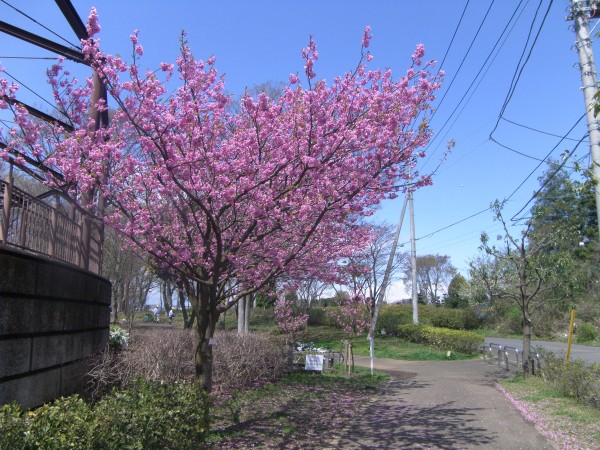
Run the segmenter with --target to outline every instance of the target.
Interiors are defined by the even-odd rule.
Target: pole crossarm
[[[30,43],[63,56],[75,62],[90,66],[83,54],[80,50],[73,49],[57,43],[50,40],[7,23],[3,21],[0,21],[0,31],[13,36]]]

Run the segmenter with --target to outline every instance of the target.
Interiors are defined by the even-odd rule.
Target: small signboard
[[[309,371],[323,371],[323,363],[324,359],[323,355],[311,354],[305,354],[305,370]]]

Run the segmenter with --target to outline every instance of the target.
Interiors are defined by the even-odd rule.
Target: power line
[[[530,39],[533,32],[533,28],[537,19],[543,0],[540,0],[539,4],[530,27],[529,33],[514,74],[506,97],[502,107],[496,124],[490,134],[490,138],[498,127],[499,122],[512,98],[525,68],[530,59],[541,32],[546,21],[554,0],[550,0],[550,2],[532,43],[528,53],[527,50]],[[527,56],[524,58],[526,52],[527,52]]]
[[[564,137],[556,134],[555,134],[529,126],[510,120],[503,116],[501,116],[500,119],[519,127],[523,128],[542,134],[558,138],[562,138]],[[580,140],[573,138],[564,138],[567,140],[577,142]]]
[[[442,69],[445,61],[447,57],[461,25],[467,9],[469,5],[470,1],[471,0],[467,0],[467,1],[463,10],[461,16],[450,41],[438,70],[438,74]]]
[[[522,0],[515,9],[485,60],[454,109],[449,116],[440,129],[440,133],[446,127],[464,101],[462,108],[451,123],[454,125],[464,110],[483,80],[499,53],[523,12],[523,8],[518,15],[517,19],[513,21],[522,4]],[[423,165],[424,167],[428,162],[435,153],[441,144],[440,141]],[[440,134],[437,134],[428,147],[433,143]],[[450,130],[449,128],[444,135],[445,138]],[[476,82],[478,82],[474,89],[472,89]],[[469,96],[465,102],[467,95]],[[510,31],[508,32],[510,26]]]
[[[21,14],[46,30],[63,41],[75,48],[79,48],[79,46],[69,41],[68,40],[44,25],[27,14],[4,0],[0,0],[3,3],[17,12]]]
[[[455,81],[469,54],[483,26],[487,18],[494,3],[494,1],[492,1],[486,12],[484,17],[479,26],[475,35],[472,39],[470,44],[458,67],[458,68],[455,72],[453,77],[449,85],[437,106],[436,111],[437,111],[443,102]],[[435,116],[435,110],[432,115],[431,120]]]
[[[559,141],[548,153],[545,157],[530,173],[519,185],[505,200],[510,200],[514,195],[525,183],[539,168],[543,162],[545,162],[549,157],[556,149],[576,127],[585,115],[576,121],[566,134]],[[583,140],[585,136],[584,136],[574,149],[576,149]]]
[[[486,212],[490,210],[490,208],[488,207],[484,209],[469,216],[450,224],[421,237],[420,237],[415,240],[420,240],[431,237],[432,236],[438,233],[447,229],[455,226],[459,224]]]
[[[564,166],[568,160],[573,154],[573,151],[566,156],[563,161],[549,177],[544,181],[540,187],[532,196],[520,210],[512,216],[511,220],[516,221],[515,217],[519,215],[537,196],[541,191],[547,184]],[[577,144],[573,150],[576,150],[580,144],[584,141],[585,137],[589,134],[586,132]]]

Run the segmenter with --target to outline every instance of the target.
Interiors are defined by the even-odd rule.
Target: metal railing
[[[506,371],[510,371],[512,368],[517,371],[521,370],[523,366],[523,350],[518,348],[494,343],[490,343],[481,345],[481,350],[484,362],[488,362],[491,364],[496,364],[500,367],[503,367]],[[533,368],[534,371],[540,368],[542,359],[541,355],[532,349],[530,354],[532,358]]]
[[[42,255],[64,262],[72,264],[96,274],[101,275],[103,226],[100,221],[73,208],[69,214],[61,210],[58,200],[54,204],[50,204],[37,198],[18,188],[12,182],[0,179],[0,246],[12,247]]]

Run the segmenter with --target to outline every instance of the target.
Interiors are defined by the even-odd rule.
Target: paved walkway
[[[342,437],[333,441],[330,448],[343,449],[466,449],[477,448],[510,450],[515,449],[554,449],[553,444],[536,431],[533,425],[525,421],[513,405],[494,386],[495,382],[507,374],[479,360],[428,362],[413,362],[379,359],[374,367],[392,373],[392,379],[366,407],[363,415],[357,419],[342,433]],[[356,365],[369,367],[369,360],[365,357],[355,357]]]

